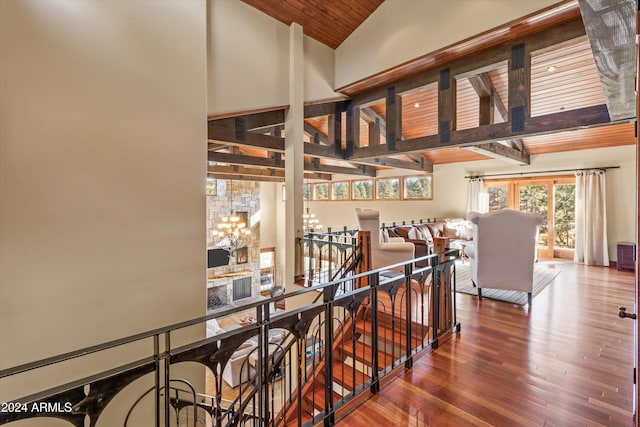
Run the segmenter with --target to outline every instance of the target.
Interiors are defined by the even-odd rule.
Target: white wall
[[[635,229],[635,215],[633,207],[635,202],[635,145],[627,146],[531,156],[531,166],[518,166],[494,159],[490,160],[434,165],[434,199],[430,201],[379,201],[307,202],[310,209],[324,226],[356,225],[354,207],[379,209],[381,213],[381,221],[387,222],[427,218],[464,217],[466,208],[467,181],[464,177],[470,175],[522,172],[610,166],[620,166],[620,169],[612,169],[607,172],[607,206],[609,253],[612,260],[616,260],[616,243],[622,241],[634,241]],[[353,176],[346,179],[357,179]],[[391,175],[388,171],[383,175]]]
[[[208,18],[209,22],[208,47],[208,115],[215,115],[278,106],[288,105],[289,75],[289,30],[287,26],[239,0],[208,0]],[[309,38],[304,36],[305,64],[305,101],[329,99],[338,96],[333,90],[334,84],[334,50]]]
[[[249,110],[259,108],[288,105],[288,27],[239,0],[208,0],[208,9],[207,13],[209,22],[208,47],[208,115]]]
[[[305,36],[303,41],[304,57],[304,102],[330,99],[344,96],[333,91],[335,84],[334,78],[335,68],[335,51],[325,45]]]
[[[524,16],[558,2],[557,0],[433,0],[426,1],[409,0],[387,0],[336,49],[336,87],[341,87],[442,48]]]
[[[0,368],[5,368],[204,315],[206,309],[205,274],[206,76],[206,3],[202,0],[143,0],[124,2],[94,0],[0,1],[0,233]],[[10,387],[2,383],[0,400],[19,397],[29,385],[21,382]],[[49,375],[36,376],[35,383],[68,379],[55,370]],[[89,365],[92,371],[103,367],[96,362]],[[81,374],[85,367],[71,369]]]

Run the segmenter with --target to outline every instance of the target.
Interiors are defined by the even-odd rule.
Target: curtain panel
[[[575,217],[576,222],[575,243],[574,261],[585,265],[608,266],[609,262],[607,235],[605,174],[604,170],[588,170],[576,172]]]
[[[470,178],[468,184],[468,188],[466,210],[467,215],[471,212],[485,213],[488,212],[488,195],[483,192],[483,180],[480,178]]]

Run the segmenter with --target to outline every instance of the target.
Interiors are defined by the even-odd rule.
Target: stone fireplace
[[[207,309],[212,309],[210,305],[226,304],[241,303],[243,298],[259,295],[260,277],[260,223],[255,219],[260,209],[260,189],[259,182],[234,180],[232,186],[230,180],[216,180],[210,184],[212,194],[207,194],[207,213],[206,217],[207,233],[207,249],[216,248],[214,233],[223,216],[228,216],[232,210],[236,212],[246,212],[247,218],[247,225],[251,231],[246,247],[232,253],[228,265],[207,269]],[[241,280],[237,285],[234,293],[234,280]],[[223,290],[226,297],[223,297]]]

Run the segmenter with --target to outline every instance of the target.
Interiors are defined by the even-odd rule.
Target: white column
[[[302,195],[304,159],[303,134],[304,110],[304,70],[303,29],[299,24],[292,23],[289,32],[289,108],[287,112],[285,123],[285,178],[286,190],[285,213],[285,284],[288,286],[293,283],[296,276],[303,274],[302,261],[301,239],[303,235],[302,215],[303,211]]]

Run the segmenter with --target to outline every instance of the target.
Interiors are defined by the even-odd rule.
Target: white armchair
[[[512,210],[501,210],[483,214],[473,212],[469,213],[468,218],[473,224],[473,245],[466,246],[465,253],[470,261],[470,274],[473,285],[478,287],[478,298],[482,299],[482,288],[522,291],[528,293],[528,301],[531,306],[533,286],[533,272],[535,259],[537,226],[543,221],[540,215]]]
[[[356,214],[359,230],[370,232],[371,240],[371,268],[374,269],[382,268],[390,265],[405,262],[414,259],[415,248],[413,243],[405,242],[403,238],[391,238],[386,242],[381,242],[381,236],[379,216],[379,211],[371,209],[364,209],[356,208]],[[397,270],[404,271],[403,266]]]

